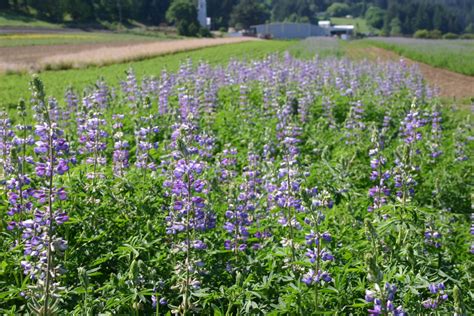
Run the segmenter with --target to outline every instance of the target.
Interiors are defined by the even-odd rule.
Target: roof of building
[[[354,29],[354,25],[335,25],[331,27],[334,29],[348,30],[352,30]]]

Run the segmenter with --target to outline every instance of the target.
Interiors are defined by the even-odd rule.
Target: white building
[[[207,5],[206,0],[198,0],[198,22],[200,23],[201,27],[208,27],[207,14]]]
[[[330,28],[331,26],[331,22],[328,20],[321,20],[323,21],[318,21],[318,26],[324,28]]]

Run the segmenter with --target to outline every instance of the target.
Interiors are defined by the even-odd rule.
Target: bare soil
[[[419,68],[423,76],[428,83],[438,88],[441,97],[452,99],[461,99],[474,98],[474,77],[468,76],[443,69],[434,67],[423,63],[414,61],[401,56],[393,52],[377,47],[366,47],[353,49],[348,52],[349,56],[357,59],[362,58],[366,58],[370,60],[389,60],[396,61],[402,58],[407,64],[411,65],[416,64]]]
[[[256,39],[243,37],[237,38],[195,39],[149,42],[122,42],[57,45],[31,46],[9,47],[0,47],[0,73],[11,71],[36,71],[45,69],[66,68],[79,68],[91,65],[103,65],[140,59],[171,53],[225,44],[236,43]]]

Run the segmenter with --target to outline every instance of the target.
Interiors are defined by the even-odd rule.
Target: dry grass
[[[69,45],[40,47],[26,47],[21,50],[17,48],[0,48],[0,72],[5,73],[15,72],[36,71],[56,69],[83,68],[89,66],[101,66],[115,63],[119,63],[150,58],[155,56],[191,50],[200,48],[246,41],[255,40],[251,38],[219,38],[215,39],[191,39],[172,41],[165,41],[146,43],[122,43],[118,45]],[[9,49],[9,53],[5,50]]]

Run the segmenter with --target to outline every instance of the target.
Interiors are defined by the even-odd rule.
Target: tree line
[[[468,0],[277,0],[207,0],[208,14],[212,21],[212,29],[226,28],[230,26],[244,29],[254,24],[269,22],[306,22],[315,23],[319,20],[334,17],[343,17],[349,15],[366,19],[367,23],[373,30],[377,30],[386,35],[409,35],[421,29],[438,31],[442,33],[474,33],[474,0]],[[0,10],[9,10],[31,15],[54,22],[62,22],[66,19],[75,23],[102,21],[125,23],[131,19],[148,25],[172,24],[177,26],[185,33],[192,33],[199,28],[195,17],[197,0],[0,0]]]

